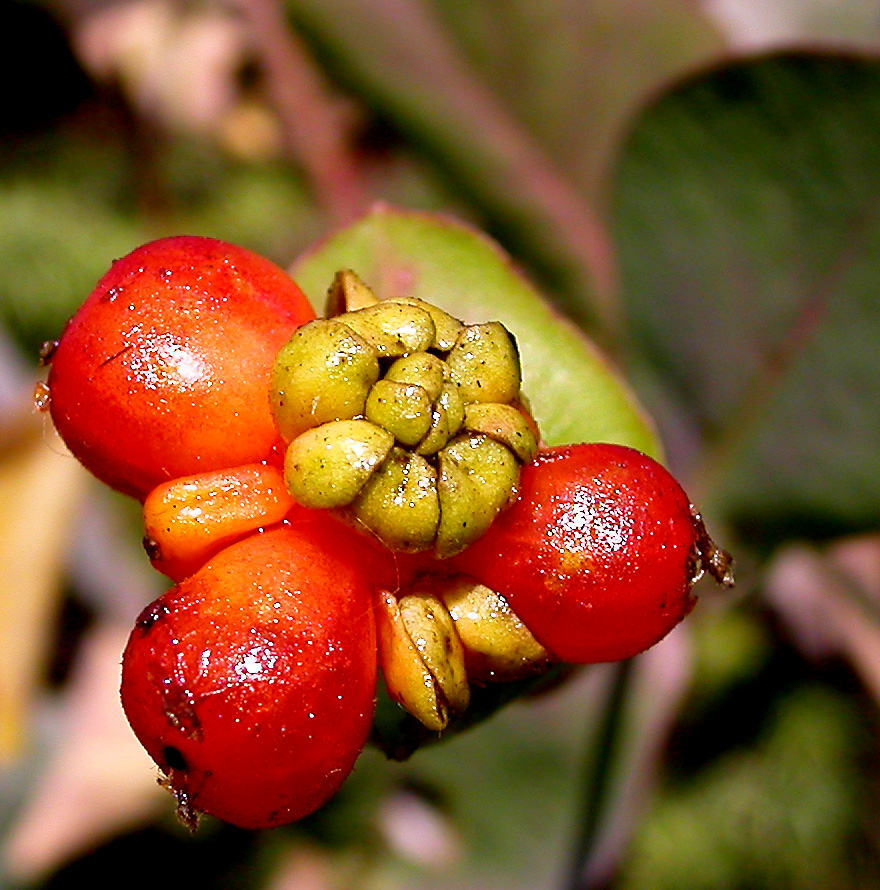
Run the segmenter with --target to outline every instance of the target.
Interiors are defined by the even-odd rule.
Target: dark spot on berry
[[[186,760],[181,751],[176,746],[168,745],[163,748],[162,756],[168,768],[172,770],[185,771],[189,768]]]
[[[160,545],[156,540],[146,535],[145,535],[142,540],[143,547],[148,557],[152,561],[158,561],[162,557]]]
[[[154,602],[145,608],[141,613],[136,623],[136,627],[142,631],[147,631],[162,618],[169,614],[169,608],[163,602]]]
[[[40,348],[39,355],[39,362],[42,367],[50,364],[59,344],[59,339],[44,341]]]
[[[134,348],[134,344],[128,344],[105,359],[100,363],[98,367],[103,367],[119,358],[126,353]]]

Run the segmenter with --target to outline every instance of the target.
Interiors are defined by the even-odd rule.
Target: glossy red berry
[[[632,448],[608,444],[580,444],[546,450],[522,472],[520,499],[497,519],[486,535],[453,561],[454,565],[505,596],[516,614],[552,655],[563,662],[586,663],[619,660],[635,655],[659,641],[688,614],[694,602],[691,590],[710,542],[683,489],[662,465]]]
[[[274,356],[296,328],[315,314],[299,287],[275,264],[245,249],[209,238],[182,236],[152,241],[115,262],[67,325],[51,355],[48,381],[49,407],[53,421],[69,449],[95,476],[114,488],[141,499],[160,483],[173,478],[264,460],[278,440],[267,396]]]
[[[146,497],[143,504],[144,546],[154,568],[176,581],[182,580],[196,571],[218,552],[254,532],[280,523],[296,506],[287,491],[280,468],[264,463],[258,463],[184,477],[161,484]]]
[[[165,775],[184,819],[202,811],[244,828],[272,827],[298,819],[320,807],[343,784],[365,742],[373,716],[377,656],[372,591],[361,561],[359,538],[335,523],[305,522],[251,536],[233,545],[142,611],[124,653],[121,692],[123,706],[134,732]]]

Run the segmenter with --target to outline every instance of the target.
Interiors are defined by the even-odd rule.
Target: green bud
[[[413,446],[419,443],[427,434],[431,424],[431,400],[425,389],[418,385],[390,381],[387,377],[376,382],[371,389],[366,401],[365,411],[367,420],[388,431],[397,441],[406,446]]]
[[[426,457],[434,455],[446,446],[450,438],[449,418],[446,409],[436,403],[432,409],[430,426],[426,435],[417,446],[416,453]]]
[[[346,314],[340,318],[345,324],[373,346],[382,357],[400,356],[429,349],[434,341],[435,333],[434,324],[429,314],[420,308],[386,301]]]
[[[391,364],[383,379],[402,383],[417,384],[426,390],[432,402],[439,397],[448,374],[448,368],[445,362],[428,352],[416,352],[397,359]]]
[[[437,471],[421,456],[410,453],[396,446],[380,468],[374,473],[351,505],[349,514],[374,532],[390,549],[407,552],[416,552],[428,549],[432,546],[437,530],[440,510],[437,488]]]
[[[448,352],[454,345],[464,326],[462,322],[443,310],[430,303],[415,298],[395,297],[386,302],[400,303],[421,308],[431,316],[435,327],[435,335],[432,348],[442,352]]]
[[[462,398],[458,384],[451,380],[445,382],[436,401],[437,406],[446,413],[448,433],[450,437],[455,436],[463,426],[465,414],[465,404]]]
[[[532,460],[538,449],[536,434],[523,412],[519,358],[514,340],[500,322],[466,325],[430,303],[406,296],[379,302],[368,286],[350,269],[339,270],[328,292],[328,309],[335,317],[308,323],[297,330],[278,355],[273,369],[271,403],[280,434],[289,444],[286,467],[289,489],[298,502],[335,509],[382,540],[391,549],[407,551],[433,550],[440,559],[458,552],[477,539],[516,495],[520,464]]]
[[[538,450],[538,442],[530,425],[522,412],[512,405],[492,402],[488,403],[471,403],[464,408],[464,427],[470,431],[481,433],[507,446],[523,464],[533,460]]]
[[[309,322],[298,329],[277,355],[272,375],[271,404],[280,435],[288,442],[307,429],[328,421],[353,418],[362,414],[368,392],[379,377],[380,371],[377,350],[340,321],[319,319]]]
[[[440,514],[435,550],[438,558],[446,558],[463,550],[486,532],[497,514],[515,498],[518,486],[519,468],[515,457],[505,446],[484,436],[472,435],[459,437],[439,453],[438,487]]]
[[[330,421],[304,432],[292,441],[285,455],[285,478],[288,489],[295,500],[304,506],[312,508],[332,508],[345,506],[353,500],[379,465],[385,460],[395,440],[390,433],[364,420]]]
[[[497,322],[469,325],[464,328],[446,360],[453,378],[460,386],[462,398],[467,402],[492,402],[509,403],[517,398],[521,385],[521,373],[518,353],[514,341],[504,326]]]

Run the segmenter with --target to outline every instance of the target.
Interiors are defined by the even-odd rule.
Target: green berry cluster
[[[278,427],[287,444],[284,475],[291,494],[303,506],[336,510],[355,523],[366,527],[392,549],[407,552],[433,551],[441,559],[462,551],[486,531],[496,515],[517,497],[520,466],[533,460],[539,446],[533,422],[522,404],[520,362],[514,340],[501,323],[465,324],[427,302],[409,297],[379,301],[351,271],[337,273],[327,302],[338,314],[302,325],[277,355],[272,378],[272,405]]]

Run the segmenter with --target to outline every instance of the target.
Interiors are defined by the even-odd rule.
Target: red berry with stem
[[[499,516],[486,535],[452,561],[454,565],[503,595],[519,618],[556,659],[573,664],[620,660],[637,654],[659,641],[688,614],[693,604],[692,586],[704,567],[726,586],[732,583],[729,557],[713,545],[682,487],[662,465],[642,453],[623,446],[608,444],[580,444],[545,450],[522,472],[520,497],[514,505]]]
[[[56,427],[70,450],[93,474],[112,487],[141,499],[159,483],[179,477],[267,459],[278,440],[267,395],[274,356],[298,326],[314,317],[311,305],[293,280],[275,264],[247,250],[214,239],[180,235],[151,242],[115,262],[70,321],[49,357],[49,409]]]
[[[200,811],[248,829],[270,827],[294,821],[314,811],[333,795],[350,772],[367,738],[373,715],[377,656],[372,594],[361,560],[359,537],[333,523],[308,522],[256,534],[231,546],[142,611],[124,653],[121,692],[123,706],[134,732],[166,776],[166,783],[176,795],[181,816],[191,823]]]

